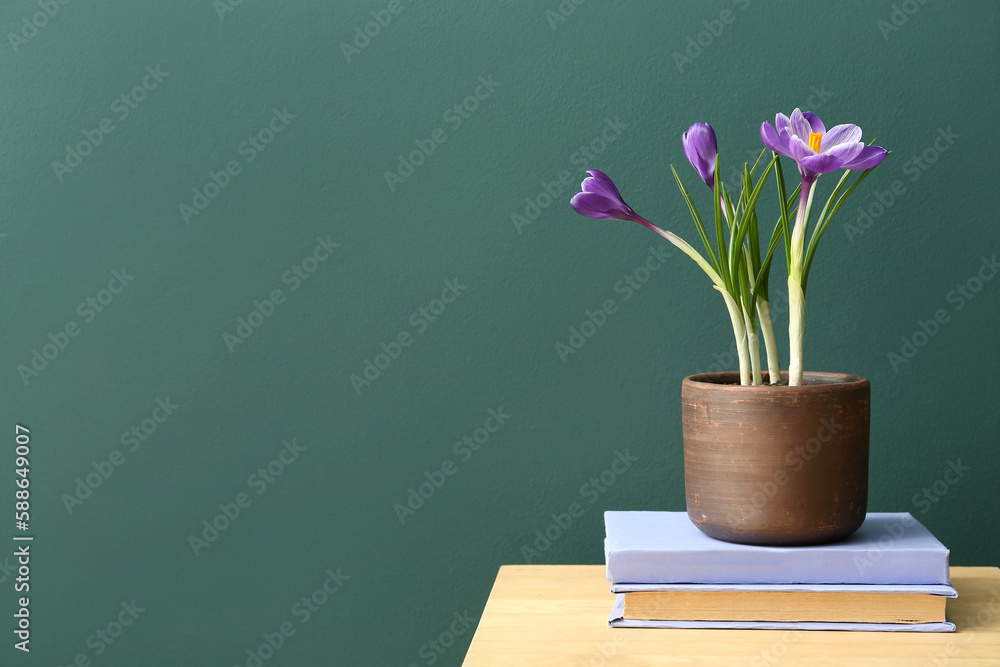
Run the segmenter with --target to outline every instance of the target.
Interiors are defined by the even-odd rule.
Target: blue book
[[[605,549],[608,581],[614,584],[796,584],[949,585],[949,550],[908,513],[869,513],[862,527],[848,539],[825,545],[797,547],[751,546],[720,541],[707,536],[691,523],[685,512],[644,512],[607,511],[605,515],[606,532]]]

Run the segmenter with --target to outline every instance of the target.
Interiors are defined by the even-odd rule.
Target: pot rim
[[[740,371],[715,372],[694,374],[684,378],[682,385],[694,385],[709,386],[721,391],[758,391],[762,389],[777,391],[823,391],[835,386],[857,386],[870,385],[869,380],[861,376],[833,372],[807,371],[803,373],[803,378],[807,384],[791,387],[787,385],[777,385],[757,386],[743,385],[739,383]],[[787,371],[781,371],[782,378],[787,380]],[[768,372],[764,371],[761,375],[768,376]]]

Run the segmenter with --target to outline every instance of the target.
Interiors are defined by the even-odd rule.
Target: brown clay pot
[[[835,541],[853,534],[863,523],[867,507],[870,410],[870,382],[862,377],[844,374],[805,372],[803,386],[740,386],[738,372],[696,374],[683,379],[682,404],[686,499],[689,518],[702,532],[718,540],[757,545],[808,545]]]

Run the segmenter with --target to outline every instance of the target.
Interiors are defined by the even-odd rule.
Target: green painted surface
[[[604,509],[683,509],[679,381],[728,355],[731,334],[722,302],[691,263],[677,252],[636,291],[620,286],[662,243],[635,224],[583,220],[566,203],[587,166],[613,174],[633,208],[695,242],[696,235],[667,169],[671,161],[696,185],[680,150],[679,135],[694,120],[713,122],[729,169],[759,147],[758,126],[778,112],[809,106],[830,124],[854,121],[894,152],[833,222],[812,273],[807,314],[806,367],[866,375],[874,387],[871,509],[912,512],[950,546],[955,565],[1000,565],[996,523],[999,278],[984,263],[1000,251],[996,211],[998,8],[989,2],[902,2],[857,2],[822,10],[790,2],[584,3],[558,22],[559,2],[402,2],[400,14],[385,13],[388,2],[244,1],[220,17],[218,3],[42,2],[15,0],[0,7],[0,146],[3,453],[1,457],[3,664],[70,665],[80,655],[96,665],[245,665],[268,633],[280,647],[265,665],[458,665],[471,637],[464,614],[478,619],[500,563],[601,563]],[[14,423],[31,427],[31,655],[12,649]],[[609,298],[618,308],[577,352],[562,361],[555,347]],[[440,487],[402,522],[393,508],[429,480]],[[435,149],[390,189],[384,174],[412,151]],[[353,54],[343,51],[374,13],[389,22]],[[357,392],[349,377],[365,373],[366,359],[386,367]],[[206,545],[192,547],[206,520],[224,528]],[[903,354],[904,337],[924,344],[894,368],[888,353]],[[530,225],[514,227],[529,198],[540,207]],[[36,351],[50,355],[37,375],[21,376]],[[566,530],[549,525],[576,502],[580,509]],[[107,643],[98,634],[120,618],[131,623]],[[620,474],[608,474],[618,452],[637,459]],[[930,338],[917,332],[940,311],[946,320]],[[472,113],[448,111],[479,91]],[[435,643],[452,627],[463,632],[450,647]],[[567,170],[573,186],[551,185]]]

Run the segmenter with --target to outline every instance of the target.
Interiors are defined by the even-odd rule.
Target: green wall
[[[975,284],[1000,249],[996,155],[998,7],[992,2],[853,2],[819,6],[746,0],[701,3],[292,1],[82,2],[11,0],[0,9],[0,194],[3,455],[0,461],[4,534],[12,533],[14,425],[31,428],[31,655],[12,649],[13,578],[3,570],[4,664],[70,665],[81,654],[94,665],[244,665],[265,634],[292,630],[268,665],[460,665],[477,619],[501,563],[601,563],[604,509],[684,509],[679,382],[729,354],[731,331],[721,301],[689,260],[676,252],[629,299],[617,284],[665,244],[635,224],[583,220],[567,206],[585,168],[599,168],[614,176],[633,208],[695,242],[697,237],[667,167],[674,162],[706,207],[709,199],[684,161],[678,136],[694,120],[714,124],[728,169],[760,149],[759,123],[807,106],[831,124],[854,121],[893,152],[830,226],[810,282],[806,351],[808,368],[864,374],[873,385],[871,509],[912,512],[951,548],[954,565],[997,565],[997,390],[1000,278]],[[577,352],[561,360],[555,345],[609,298],[618,308]],[[948,320],[903,364],[889,361],[940,309]],[[441,485],[411,516],[393,509],[429,479]],[[385,179],[417,143],[432,153],[403,178]],[[548,545],[535,536],[576,502],[576,518]],[[374,13],[392,20],[354,52],[345,49]],[[369,385],[351,384],[368,361],[388,364]],[[110,644],[94,633],[119,619],[132,623]],[[430,643],[452,626],[464,632],[441,654]],[[528,198],[542,203],[530,224],[514,225]],[[212,521],[226,528],[201,546],[190,543]],[[608,471],[618,455],[632,462],[611,484]],[[53,356],[30,375],[34,350]],[[478,91],[481,98],[460,114],[452,108]]]

